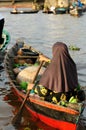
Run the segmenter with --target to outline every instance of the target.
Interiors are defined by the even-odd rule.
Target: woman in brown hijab
[[[70,56],[68,50],[67,46],[63,43],[58,42],[54,44],[53,47],[52,54],[53,52],[53,57],[50,64],[42,76],[40,82],[38,83],[44,86],[49,89],[58,93],[59,92],[66,92],[74,90],[78,85],[78,81],[77,76],[76,66],[74,62]]]
[[[77,74],[76,65],[73,60],[70,56],[69,51],[68,53],[68,49],[66,45],[66,44],[59,42],[58,42],[54,44],[52,50],[53,56],[51,62],[43,74],[41,78],[38,86],[36,87],[35,92],[38,93],[39,96],[44,97],[45,100],[50,101],[56,103],[60,101],[61,99],[64,100],[69,100],[71,96],[75,96],[76,94],[77,87],[80,85],[78,85],[78,81]]]

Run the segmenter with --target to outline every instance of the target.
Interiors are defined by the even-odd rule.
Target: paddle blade
[[[13,119],[12,122],[13,125],[16,126],[20,124],[22,117],[23,109],[27,99],[29,95],[30,91],[28,91],[25,98],[24,97],[23,103],[22,103],[18,112]]]
[[[12,123],[14,126],[18,126],[20,123],[22,119],[23,107],[22,109],[18,111],[18,112],[14,117],[12,121]]]

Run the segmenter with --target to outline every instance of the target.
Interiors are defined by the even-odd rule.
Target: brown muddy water
[[[80,48],[80,51],[70,51],[70,53],[75,62],[76,62],[78,75],[79,82],[85,91],[86,91],[86,42],[86,12],[83,13],[83,16],[79,17],[79,18],[71,16],[68,14],[61,15],[45,14],[40,11],[36,14],[21,14],[13,15],[15,14],[10,14],[11,9],[13,8],[0,8],[0,13],[4,14],[5,20],[5,25],[4,29],[5,29],[10,33],[11,39],[11,40],[7,48],[8,49],[9,49],[15,44],[17,40],[23,40],[24,42],[29,44],[38,50],[45,54],[51,58],[52,56],[52,46],[55,42],[60,41],[64,42],[65,43],[69,46],[69,45],[73,45]],[[57,130],[44,124],[40,121],[35,119],[32,121],[33,116],[25,110],[24,109],[22,121],[18,128],[16,128],[12,125],[11,121],[13,118],[15,113],[18,111],[20,103],[11,91],[10,86],[8,83],[8,79],[4,69],[3,71],[0,71],[0,130]],[[84,126],[86,130],[86,107],[82,114],[81,119],[82,126]],[[83,127],[81,127],[80,130],[83,130]],[[24,9],[23,7],[22,9],[18,9],[20,10]],[[2,65],[4,66],[3,62]]]

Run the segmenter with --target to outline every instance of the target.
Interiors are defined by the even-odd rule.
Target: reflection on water
[[[8,49],[14,45],[17,39],[23,40],[38,50],[47,55],[51,58],[52,56],[52,46],[55,42],[60,41],[64,42],[65,43],[69,46],[70,45],[75,45],[80,48],[80,51],[70,51],[70,53],[77,65],[77,67],[79,82],[82,86],[86,86],[86,45],[85,41],[86,35],[86,28],[85,30],[86,24],[86,12],[82,17],[76,18],[78,17],[73,17],[68,14],[61,15],[45,14],[41,12],[41,11],[36,14],[21,14],[13,15],[15,14],[10,14],[11,8],[0,8],[0,12],[5,16],[5,29],[10,33],[11,37],[11,41],[9,45],[8,44]],[[13,95],[10,91],[10,85],[5,83],[8,82],[7,76],[4,71],[0,73],[0,130],[10,130],[8,129],[15,130],[56,130],[52,128],[48,126],[47,126],[38,120],[32,118],[30,114],[25,110],[24,109],[22,122],[19,128],[15,128],[11,123],[11,121],[16,111],[18,111],[20,103],[18,101]],[[83,119],[85,119],[83,122],[85,122],[86,124],[86,108],[83,113]],[[83,88],[86,90],[86,87]]]

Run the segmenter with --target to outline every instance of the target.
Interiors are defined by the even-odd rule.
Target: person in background
[[[2,38],[2,34],[4,26],[4,22],[5,22],[4,18],[0,13],[0,44],[3,44],[4,38]]]
[[[40,79],[39,83],[35,88],[35,93],[37,94],[45,100],[56,104],[60,101],[69,101],[72,96],[77,97],[80,101],[84,100],[85,96],[82,91],[78,91],[80,90],[80,87],[78,83],[77,72],[76,65],[72,58],[71,57],[68,51],[68,48],[66,44],[61,42],[56,42],[53,46],[52,50],[53,56],[51,60],[51,62],[44,72],[41,78]],[[43,56],[39,59],[46,61],[46,60]],[[79,97],[82,96],[82,93],[83,95],[83,97]]]
[[[13,13],[17,13],[18,11],[18,9],[16,7],[15,5],[12,11]]]
[[[78,7],[83,7],[83,5],[80,0],[78,0]]]
[[[74,0],[72,4],[72,5],[74,8],[77,7],[82,7],[83,6],[80,0]]]
[[[56,7],[52,6],[50,7],[50,11],[52,11],[55,15],[56,13],[55,12],[55,8]]]

